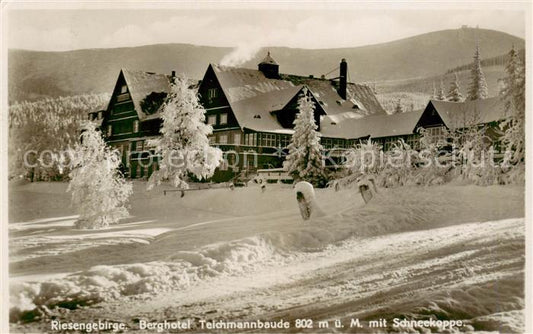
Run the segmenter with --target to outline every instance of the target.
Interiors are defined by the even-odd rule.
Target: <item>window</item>
[[[112,133],[112,125],[108,125],[107,128],[107,136],[110,137],[111,137]]]
[[[218,88],[210,88],[207,93],[209,99],[213,99],[218,97],[219,93],[218,92]]]
[[[219,134],[218,139],[218,143],[223,144],[227,144],[228,140],[228,138],[227,134]]]
[[[143,141],[137,141],[135,144],[135,151],[138,151],[139,152],[143,151]]]
[[[210,146],[211,145],[212,145],[216,143],[216,135],[210,135],[211,136],[208,136]]]
[[[271,147],[276,147],[276,135],[272,134],[264,134],[266,133],[262,134],[262,146]]]
[[[328,149],[333,147],[333,140],[331,139],[324,139],[326,138],[322,139],[322,144],[324,148]]]
[[[220,116],[220,123],[218,124],[222,125],[227,124],[228,114],[226,113],[221,113]]]
[[[241,134],[239,133],[234,133],[233,139],[234,139],[233,141],[235,145],[240,145],[241,143]]]
[[[244,144],[247,145],[252,146],[256,146],[257,140],[257,133],[248,133],[246,134],[245,135],[245,140]]]
[[[139,131],[139,122],[138,120],[134,120],[133,125],[133,132],[136,133]]]
[[[128,91],[127,86],[128,85],[123,85],[122,87],[121,85],[121,89],[120,93],[123,94],[127,92]]]
[[[432,127],[426,128],[427,133],[434,142],[445,139],[445,134],[444,127],[440,126],[436,126],[438,127]]]
[[[207,120],[207,124],[211,125],[215,125],[216,123],[216,115],[208,115]]]
[[[287,147],[289,145],[290,141],[290,136],[289,136],[283,135],[285,136],[281,136],[280,141],[280,146],[283,148]]]

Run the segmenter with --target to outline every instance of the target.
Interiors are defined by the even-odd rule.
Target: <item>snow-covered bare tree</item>
[[[504,86],[499,96],[505,101],[506,114],[509,116],[500,124],[501,129],[505,131],[501,141],[506,149],[505,162],[514,166],[523,164],[525,153],[525,69],[513,45],[513,47],[508,55],[509,59],[506,69],[507,76],[504,80]]]
[[[446,98],[444,90],[444,84],[442,79],[441,78],[439,89],[436,98],[437,100],[441,100],[442,101],[446,99]]]
[[[459,81],[457,73],[454,73],[454,81],[451,82],[450,87],[448,93],[446,97],[448,101],[455,102],[462,102],[463,100],[463,96],[460,91]]]
[[[475,49],[474,59],[471,70],[471,80],[467,96],[467,100],[473,100],[484,99],[488,97],[488,90],[487,85],[483,71],[481,67],[481,61],[479,49],[479,45],[476,45],[476,51]]]
[[[128,216],[128,211],[125,205],[132,192],[132,184],[124,179],[118,169],[121,162],[120,154],[106,146],[100,132],[96,130],[95,124],[89,121],[83,125],[80,143],[76,144],[70,155],[72,169],[69,175],[70,181],[67,191],[72,194],[72,203],[78,209],[79,217],[75,224],[79,228],[97,229],[109,226]]]
[[[205,124],[205,110],[199,102],[196,91],[190,88],[187,78],[177,78],[171,85],[171,91],[162,109],[161,116],[163,123],[160,131],[162,135],[158,138],[150,141],[149,145],[155,147],[155,151],[160,155],[159,169],[152,174],[148,183],[148,190],[160,184],[162,180],[170,180],[173,186],[182,189],[188,189],[187,177],[189,173],[200,179],[210,178],[222,160],[222,152],[219,148],[211,147],[209,143],[208,135],[212,133],[212,126]]]
[[[284,163],[286,169],[295,181],[306,181],[316,186],[324,186],[326,182],[326,178],[323,166],[322,152],[323,148],[320,142],[320,133],[316,131],[318,127],[315,121],[314,112],[315,106],[306,88],[304,88],[303,93],[299,99],[298,104],[299,111],[294,122],[295,127],[293,136],[288,147],[289,153]]]

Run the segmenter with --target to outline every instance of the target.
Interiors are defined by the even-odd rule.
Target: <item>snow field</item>
[[[293,272],[294,275],[354,259],[368,259],[384,251],[390,233],[430,229],[459,223],[520,215],[519,198],[515,190],[503,187],[488,188],[462,187],[410,188],[384,190],[366,206],[359,194],[349,190],[338,192],[328,189],[316,191],[318,202],[327,215],[304,223],[299,215],[293,189],[282,186],[272,186],[264,193],[255,188],[217,189],[191,192],[179,200],[174,196],[160,197],[159,205],[171,205],[186,217],[201,212],[210,218],[221,212],[228,212],[235,216],[209,220],[189,220],[189,224],[179,220],[177,212],[171,216],[168,208],[157,211],[161,216],[153,218],[154,222],[130,222],[114,226],[109,230],[94,232],[83,231],[83,238],[73,238],[70,230],[48,232],[47,226],[40,226],[42,234],[55,233],[54,239],[67,243],[94,242],[92,235],[100,234],[109,239],[131,238],[132,234],[147,230],[143,238],[165,255],[156,261],[92,266],[64,277],[42,282],[12,279],[10,300],[12,319],[16,319],[26,312],[42,306],[60,306],[69,308],[136,295],[155,295],[168,291],[189,291],[196,286],[222,279],[227,281],[243,275],[254,276],[263,269],[278,271],[284,267],[290,277],[290,268],[301,268],[303,272]],[[160,250],[167,245],[178,245],[184,241],[184,233],[197,232],[209,242],[193,248]],[[22,234],[33,230],[25,225],[15,224],[21,241],[36,242],[35,236]],[[399,243],[395,236],[394,253],[410,250],[410,238]],[[392,281],[410,277],[405,269],[399,269],[387,279]],[[443,234],[429,230],[428,243],[442,240]],[[337,286],[321,288],[329,295],[335,295],[344,288]],[[228,230],[236,239],[221,238],[217,231]],[[462,232],[450,228],[450,239],[460,237]],[[490,201],[493,197],[506,199],[499,202]],[[458,270],[468,275],[468,266]],[[126,248],[123,257],[132,256]],[[451,221],[450,213],[459,218]],[[435,195],[428,197],[428,190]],[[173,225],[170,219],[178,219]],[[39,260],[38,253],[33,260]]]

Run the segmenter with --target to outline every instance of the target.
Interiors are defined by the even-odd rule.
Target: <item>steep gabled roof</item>
[[[501,120],[506,117],[505,104],[499,97],[495,97],[485,99],[461,102],[452,102],[435,100],[431,100],[426,108],[429,108],[431,104],[438,113],[447,127],[450,128],[458,128],[480,124],[488,123]]]
[[[281,74],[282,79],[290,81],[296,84],[304,84],[311,90],[328,115],[332,115],[347,112],[354,112],[362,115],[379,114],[387,114],[377,99],[371,88],[367,85],[351,83],[347,83],[347,100],[343,100],[339,95],[336,87],[332,81],[325,79],[321,79],[305,77],[293,75],[285,75]]]
[[[162,105],[158,108],[156,112],[152,114],[147,113],[142,107],[142,102],[145,98],[154,93],[164,93],[168,94],[170,91],[171,76],[157,73],[122,69],[121,72],[123,73],[130,95],[139,118],[140,121],[155,119],[159,118],[159,114],[161,110]],[[196,89],[198,85],[198,81],[189,79],[188,82],[191,89]]]
[[[128,70],[129,69],[121,69],[123,74],[132,100],[136,111],[140,120],[143,120],[148,115],[142,111],[141,102],[145,97],[154,92],[157,93],[168,93],[170,90],[170,86],[169,77],[166,75],[149,72]]]
[[[257,131],[273,132],[284,129],[278,121],[276,115],[272,111],[280,110],[288,104],[295,95],[299,94],[303,86],[294,86],[282,90],[263,93],[250,98],[237,101],[232,103],[232,109],[239,123],[243,127]]]
[[[301,90],[302,86],[296,86],[287,81],[266,78],[261,71],[243,68],[228,67],[215,64],[210,64],[224,94],[227,99],[240,126],[259,131],[271,131],[283,129],[271,111],[280,110]]]
[[[328,115],[334,115],[349,112],[360,115],[379,114],[386,114],[370,88],[365,85],[349,83],[347,89],[348,100],[344,100],[340,97],[331,81],[291,75],[282,75],[281,79],[269,79],[259,70],[223,66],[215,64],[210,65],[235,115],[240,126],[260,131],[270,131],[283,129],[275,117],[270,112],[279,110],[288,104],[291,100],[304,86],[308,87],[311,93]]]
[[[354,113],[347,113],[335,115],[329,115],[324,117],[321,122],[321,132],[324,137],[352,139],[362,138],[366,137],[377,138],[392,136],[399,136],[413,134],[417,123],[424,111],[417,111],[387,115],[373,115],[362,117]]]
[[[279,80],[266,78],[264,74],[260,71],[251,69],[230,67],[214,64],[210,64],[224,92],[226,97],[230,103],[254,97],[258,95],[270,92],[283,90],[295,86],[290,82]]]

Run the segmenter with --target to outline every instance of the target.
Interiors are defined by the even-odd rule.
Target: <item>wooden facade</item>
[[[329,157],[339,160],[344,151],[369,138],[388,151],[400,138],[417,150],[419,146],[419,135],[417,129],[421,127],[437,132],[450,127],[451,114],[467,113],[472,109],[493,110],[497,106],[490,104],[496,101],[459,103],[436,101],[430,101],[424,111],[390,115],[385,113],[369,87],[348,83],[343,92],[346,98],[340,97],[338,82],[330,80],[279,74],[277,63],[268,55],[262,63],[259,70],[233,68],[210,64],[198,88],[200,102],[206,110],[205,122],[214,128],[209,138],[211,145],[219,147],[224,153],[226,161],[215,173],[213,181],[227,181],[240,174],[254,173],[257,169],[280,168],[288,150],[298,108],[298,100],[305,88],[315,105],[315,121],[322,135],[321,142]],[[92,112],[89,117],[100,122],[102,132],[107,142],[121,152],[124,173],[133,178],[147,177],[157,168],[158,159],[148,141],[160,135],[161,120],[158,114],[170,88],[171,76],[152,73],[121,70],[106,110]],[[491,111],[490,117],[480,120],[480,124],[498,124],[499,114]]]

